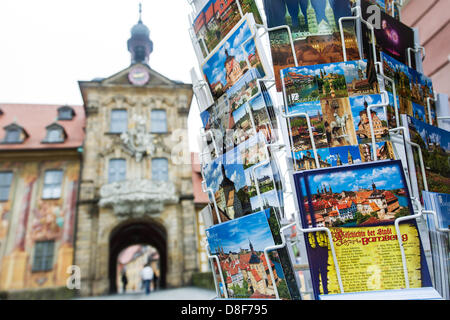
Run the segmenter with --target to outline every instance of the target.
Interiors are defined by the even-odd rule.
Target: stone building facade
[[[196,241],[196,224],[192,182],[192,170],[187,139],[187,118],[193,94],[192,85],[170,80],[149,67],[147,63],[153,46],[149,38],[149,29],[140,21],[132,29],[132,36],[128,42],[128,48],[132,56],[132,64],[127,68],[107,78],[79,82],[86,112],[86,134],[83,153],[83,163],[79,199],[75,262],[81,269],[81,295],[97,295],[116,291],[116,264],[119,253],[130,245],[147,244],[157,249],[160,257],[161,272],[160,287],[175,287],[188,284],[191,276],[198,268]]]

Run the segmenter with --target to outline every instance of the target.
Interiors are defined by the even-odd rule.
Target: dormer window
[[[75,114],[74,110],[69,106],[63,106],[59,108],[58,109],[58,120],[72,120]]]
[[[1,143],[8,144],[19,144],[24,142],[24,141],[28,136],[28,135],[24,129],[20,126],[15,123],[9,125],[4,127],[4,129],[6,132],[4,139]]]
[[[54,123],[46,127],[47,131],[47,133],[43,143],[63,143],[66,137],[66,135],[65,131],[63,127],[57,123]]]

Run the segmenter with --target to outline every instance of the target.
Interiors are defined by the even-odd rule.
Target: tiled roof
[[[23,128],[29,136],[22,143],[16,144],[0,144],[0,151],[7,150],[24,150],[47,149],[61,149],[82,147],[85,134],[84,132],[85,122],[85,114],[83,106],[69,106],[74,109],[75,114],[72,120],[67,120],[57,121],[58,109],[62,105],[25,104],[0,104],[0,109],[4,112],[0,117],[0,141],[4,140],[6,134],[4,127],[15,123]],[[45,140],[47,132],[46,127],[55,122],[64,128],[67,137],[63,143],[41,143]]]

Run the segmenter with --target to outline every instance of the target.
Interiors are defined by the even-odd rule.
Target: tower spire
[[[139,22],[143,23],[142,22],[142,2],[140,2],[139,5]]]
[[[131,32],[131,37],[127,43],[128,50],[131,54],[131,63],[143,63],[148,64],[149,60],[149,57],[153,50],[153,44],[150,38],[150,31],[146,25],[142,21],[142,1],[139,4],[139,19],[137,24],[132,27]]]

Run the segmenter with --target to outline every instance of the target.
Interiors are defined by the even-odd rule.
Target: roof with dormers
[[[75,111],[72,120],[58,120],[58,109],[63,105],[26,104],[0,104],[0,109],[4,112],[0,115],[0,151],[17,150],[59,149],[68,149],[82,147],[85,134],[84,130],[85,124],[85,114],[83,106],[69,106]],[[7,144],[1,143],[5,139],[6,133],[5,127],[14,123],[22,128],[28,135],[22,143],[12,144]],[[64,130],[67,136],[64,142],[60,143],[46,143],[45,140],[47,133],[47,127],[55,123],[61,126]]]

